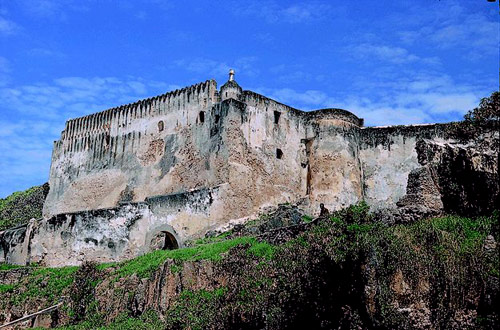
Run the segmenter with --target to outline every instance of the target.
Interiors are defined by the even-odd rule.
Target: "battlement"
[[[218,91],[216,82],[211,80],[161,95],[68,121],[60,140],[55,142],[49,180],[50,190],[45,201],[42,220],[25,230],[22,243],[13,241],[6,255],[17,262],[42,262],[56,266],[79,263],[83,260],[118,261],[136,256],[158,248],[179,247],[187,240],[203,236],[207,231],[219,229],[256,216],[264,209],[282,203],[299,203],[309,215],[318,215],[321,205],[332,211],[365,200],[373,209],[394,208],[411,199],[439,211],[442,206],[438,185],[434,187],[428,162],[445,154],[449,158],[457,152],[457,161],[463,165],[464,144],[455,142],[452,124],[444,124],[382,127],[363,127],[363,120],[347,110],[333,108],[305,111],[291,107],[260,94],[242,89],[234,79],[234,71],[230,71],[229,79]],[[487,151],[471,162],[471,169],[479,162],[486,182],[498,182],[498,158],[496,153]],[[484,135],[480,139],[499,139],[497,130]]]
[[[117,129],[127,126],[132,120],[147,117],[151,117],[163,114],[169,111],[180,110],[190,103],[215,103],[217,100],[217,83],[213,80],[207,80],[207,81],[163,94],[105,110],[97,113],[73,119],[68,120],[62,135],[62,140],[72,139],[105,132],[117,134]]]

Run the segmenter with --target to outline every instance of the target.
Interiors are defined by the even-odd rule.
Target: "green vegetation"
[[[120,314],[113,322],[107,325],[104,325],[102,319],[91,320],[87,320],[76,325],[67,326],[57,328],[63,330],[151,330],[164,329],[165,327],[163,322],[159,318],[155,311],[148,311],[136,318],[130,316],[125,313]]]
[[[44,201],[49,189],[48,183],[43,185],[33,187],[21,192],[16,192],[5,198],[0,200],[0,230],[6,229],[27,223],[32,218],[40,218],[42,215],[42,210]]]
[[[0,293],[4,293],[10,291],[12,291],[14,289],[14,285],[10,284],[0,284]]]
[[[302,215],[302,220],[304,223],[308,223],[312,221],[313,219],[314,218],[308,215],[304,215],[303,217]]]
[[[330,218],[316,222],[306,231],[280,245],[274,245],[249,237],[229,238],[223,235],[187,248],[169,251],[159,250],[125,262],[89,266],[52,269],[35,268],[22,285],[0,286],[0,293],[16,304],[41,296],[52,302],[63,294],[70,294],[72,301],[69,317],[78,324],[65,329],[250,328],[322,327],[327,328],[351,327],[412,328],[411,318],[394,307],[396,302],[404,309],[410,303],[417,301],[430,309],[432,321],[441,328],[450,328],[454,321],[450,310],[458,311],[477,308],[477,326],[481,328],[494,328],[498,319],[495,303],[498,299],[499,261],[498,245],[485,245],[490,235],[499,243],[499,212],[487,217],[468,218],[456,216],[448,216],[421,220],[411,224],[387,225],[377,220],[364,202],[334,213]],[[183,290],[170,298],[169,306],[160,318],[154,311],[138,312],[136,300],[145,294],[138,287],[138,278],[148,278],[168,260],[172,259],[168,271],[181,281]],[[197,289],[203,281],[190,284],[193,268],[185,263],[211,260],[209,281],[203,289]],[[112,303],[120,302],[117,306],[101,305],[108,298],[96,295],[95,288],[98,282],[109,278],[105,295],[115,297]],[[109,319],[107,314],[114,309],[121,312],[119,317]],[[368,300],[367,282],[375,294]],[[402,282],[406,288],[404,293],[399,292]],[[79,309],[74,306],[83,301]]]
[[[74,274],[78,269],[78,267],[63,267],[61,268],[42,268],[34,269],[32,273],[28,275],[25,280],[15,285],[13,289],[16,293],[11,296],[11,302],[15,305],[22,305],[26,300],[33,299],[43,299],[47,306],[53,305],[55,303],[61,298],[63,290],[70,286],[73,282],[74,278]]]
[[[248,245],[255,248],[251,252],[263,256],[269,256],[270,250],[262,245],[267,243],[259,243],[254,237],[240,237],[227,240],[223,240],[212,243],[207,243],[181,249],[171,250],[158,250],[139,257],[116,265],[116,269],[114,273],[117,279],[135,274],[140,278],[145,278],[150,277],[152,272],[159,268],[167,259],[171,259],[181,261],[192,261],[207,260],[218,261],[222,259],[222,254],[227,252],[232,248],[239,245]]]
[[[232,231],[229,231],[225,232],[213,237],[209,237],[201,238],[195,241],[194,244],[194,245],[198,245],[212,243],[219,242],[228,239],[232,233]]]
[[[4,263],[0,263],[0,271],[9,270],[14,269],[21,268],[24,266],[10,264]]]
[[[207,324],[225,328],[284,328],[288,326],[337,327],[343,314],[343,304],[350,302],[352,324],[362,327],[361,315],[367,318],[364,283],[370,278],[370,285],[377,290],[373,302],[374,313],[369,316],[374,324],[390,328],[412,328],[408,317],[395,309],[393,302],[397,297],[394,289],[396,274],[400,273],[415,296],[422,295],[420,285],[429,286],[433,319],[445,329],[452,323],[449,309],[455,310],[466,309],[466,297],[471,292],[478,294],[483,290],[499,294],[495,284],[487,284],[487,277],[498,276],[499,263],[498,250],[485,253],[484,246],[486,236],[492,233],[499,242],[497,213],[490,217],[469,218],[450,216],[422,220],[410,225],[384,225],[372,217],[366,204],[360,203],[332,215],[330,220],[320,222],[310,230],[279,246],[256,244],[244,250],[232,250],[222,262],[222,266],[232,278],[219,296],[208,296],[202,291],[189,292],[191,299],[179,299],[169,313],[167,319],[171,327],[201,329]],[[482,327],[488,328],[496,321],[492,310],[485,309],[478,317]],[[257,256],[266,256],[265,263],[251,261]],[[375,273],[370,274],[364,271],[367,262]],[[236,263],[239,268],[231,268]]]
[[[266,242],[253,242],[253,243],[250,247],[249,246],[248,253],[252,255],[260,258],[264,258],[268,260],[272,259],[274,255],[276,247]]]
[[[484,124],[494,120],[497,128],[500,120],[500,91],[495,91],[488,97],[482,98],[480,102],[479,106],[468,112],[464,117],[465,121],[478,125]]]
[[[197,291],[186,290],[182,292],[174,308],[170,309],[166,317],[167,323],[165,328],[185,328],[185,324],[189,324],[189,329],[206,329],[208,324],[213,320],[216,319],[217,307],[222,303],[227,290],[226,288],[219,288],[211,291],[202,289]],[[190,311],[195,310],[201,312],[185,313],[186,310]]]

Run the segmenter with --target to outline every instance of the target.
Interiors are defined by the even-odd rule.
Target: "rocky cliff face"
[[[429,175],[428,180],[419,180],[422,182],[432,180],[432,185],[436,189],[423,193],[428,195],[437,194],[441,197],[442,209],[446,213],[454,213],[466,215],[476,215],[489,214],[500,205],[500,198],[498,174],[499,148],[498,132],[485,132],[467,143],[443,143],[421,140],[417,145],[419,163],[424,167]]]
[[[381,213],[381,218],[388,222],[395,221],[411,222],[424,217],[435,216],[441,214],[458,214],[468,216],[475,216],[489,214],[500,207],[500,197],[498,169],[500,144],[498,131],[489,128],[481,129],[468,136],[456,133],[456,129],[452,124],[442,127],[441,138],[428,139],[425,135],[414,140],[414,146],[416,162],[407,175],[406,193],[396,202],[398,209],[390,211],[384,209]]]

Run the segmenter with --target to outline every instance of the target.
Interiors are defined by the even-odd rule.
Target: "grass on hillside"
[[[183,261],[192,261],[207,260],[216,261],[221,260],[222,256],[232,248],[239,245],[248,245],[248,253],[261,258],[271,258],[274,247],[264,242],[258,242],[254,237],[240,237],[234,239],[204,244],[182,249],[172,250],[158,250],[130,260],[118,263],[107,263],[98,265],[98,270],[103,270],[107,268],[113,268],[112,275],[116,280],[136,274],[140,278],[147,278],[168,259],[172,259],[181,262],[176,266],[181,269]],[[62,295],[64,290],[72,284],[74,280],[74,275],[78,267],[72,267],[50,268],[34,268],[34,271],[29,275],[27,280],[11,286],[0,287],[0,292],[15,291],[17,288],[19,292],[11,297],[11,302],[15,305],[19,305],[32,298],[44,298],[47,302],[47,306],[58,301]],[[0,264],[0,270],[6,270],[18,268],[22,266],[4,264]]]
[[[0,271],[2,271],[14,269],[21,268],[25,266],[9,264],[5,263],[1,262],[3,263],[0,263]]]
[[[451,216],[420,220],[412,224],[390,226],[374,221],[366,205],[362,203],[333,214],[331,218],[320,222],[296,238],[278,246],[258,241],[252,237],[239,237],[231,239],[224,237],[201,241],[196,246],[175,250],[158,250],[125,262],[97,265],[100,270],[110,268],[108,276],[115,280],[136,274],[140,278],[148,278],[168,259],[176,260],[169,270],[174,273],[182,270],[183,262],[206,260],[217,262],[224,261],[225,254],[236,246],[246,246],[243,250],[237,250],[245,259],[248,255],[248,267],[235,284],[241,291],[235,297],[230,288],[222,287],[212,291],[183,291],[167,315],[181,324],[188,321],[198,325],[209,324],[212,316],[206,311],[226,306],[228,310],[247,308],[258,311],[263,307],[259,305],[279,293],[272,291],[285,285],[298,285],[295,290],[300,290],[300,282],[295,283],[294,274],[308,273],[307,256],[325,256],[338,266],[354,260],[368,260],[375,265],[384,262],[385,266],[377,269],[380,291],[376,298],[383,310],[383,315],[389,319],[393,312],[387,302],[393,300],[389,282],[397,268],[411,282],[426,274],[431,274],[445,285],[450,285],[447,292],[451,302],[458,304],[465,289],[478,283],[476,277],[499,276],[499,256],[493,253],[485,254],[484,245],[487,235],[494,235],[499,242],[498,211],[491,217],[470,218]],[[28,280],[21,282],[27,287],[9,286],[0,286],[0,293],[9,295],[17,305],[28,299],[43,297],[52,303],[73,283],[77,266],[51,269],[39,268],[30,273]],[[104,328],[103,323],[87,320],[76,326],[66,329],[154,329],[163,324],[153,313],[136,318],[123,315]],[[287,275],[282,280],[280,276],[268,278],[266,274],[279,274],[285,271]],[[261,259],[261,263],[250,263],[253,258]],[[471,278],[471,270],[478,274]],[[279,291],[283,298],[288,293]],[[11,294],[19,290],[15,296]]]
[[[49,187],[47,183],[43,185],[31,187],[25,191],[15,192],[9,196],[0,200],[0,231],[13,227],[27,223],[32,218],[39,219],[42,215],[43,204],[47,195]]]
[[[216,261],[221,260],[223,254],[227,252],[232,248],[239,245],[249,245],[248,252],[256,256],[270,259],[273,252],[273,246],[264,242],[258,242],[254,237],[239,237],[233,239],[201,244],[191,247],[173,250],[158,250],[133,259],[116,264],[108,264],[100,265],[101,269],[113,266],[116,267],[115,273],[117,279],[135,274],[141,278],[149,277],[152,273],[168,259],[172,259],[178,261],[190,261],[209,260]]]

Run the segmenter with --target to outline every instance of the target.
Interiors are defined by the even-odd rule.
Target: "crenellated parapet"
[[[189,104],[202,104],[215,103],[217,100],[217,83],[213,80],[207,80],[207,81],[160,95],[106,110],[93,114],[74,119],[68,120],[62,135],[62,140],[68,140],[103,133],[115,135],[119,134],[118,130],[128,126],[136,119],[149,118],[167,113],[171,111],[181,110]]]
[[[54,145],[49,183],[50,190],[44,205],[43,219],[27,228],[8,235],[17,247],[8,251],[17,262],[40,262],[56,266],[79,263],[84,260],[119,261],[139,255],[155,249],[180,247],[185,240],[201,237],[209,230],[219,230],[257,216],[265,209],[283,203],[299,203],[307,214],[318,215],[321,205],[331,211],[365,200],[373,210],[400,207],[412,202],[437,212],[449,202],[439,200],[441,192],[449,190],[447,181],[437,184],[439,171],[449,171],[438,163],[443,159],[456,162],[448,166],[468,166],[468,175],[459,174],[458,183],[463,184],[471,196],[478,196],[475,182],[468,182],[469,177],[479,178],[488,191],[498,191],[498,154],[491,146],[498,145],[498,131],[484,132],[478,137],[471,135],[457,140],[452,126],[444,124],[382,127],[363,127],[363,119],[346,110],[332,108],[309,111],[299,110],[262,95],[242,89],[235,81],[232,69],[228,80],[218,91],[216,82],[211,80],[161,95],[68,121],[61,137]],[[483,143],[482,149],[470,150],[477,142]]]

